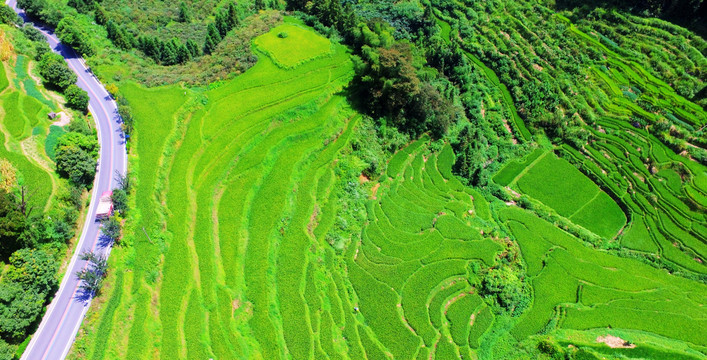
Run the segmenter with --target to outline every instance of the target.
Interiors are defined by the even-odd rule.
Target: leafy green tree
[[[3,3],[0,6],[0,23],[11,25],[18,25],[22,24],[22,20],[14,11],[14,10],[7,5]]]
[[[25,289],[33,289],[40,294],[49,294],[57,285],[56,274],[58,270],[58,264],[52,256],[43,250],[31,249],[26,248],[17,251],[9,258],[10,265],[3,281],[9,281],[20,285]]]
[[[68,0],[67,5],[68,5],[76,9],[79,13],[86,14],[95,9],[95,1],[93,0]]]
[[[41,250],[23,249],[14,253],[10,258],[10,264],[7,272],[0,282],[0,334],[5,339],[16,341],[25,337],[28,329],[37,319],[42,311],[48,295],[57,285],[56,273],[58,269],[58,265],[52,256]]]
[[[73,109],[84,112],[87,110],[89,99],[88,93],[74,84],[72,84],[65,90],[64,95],[67,102],[67,106]]]
[[[127,211],[127,207],[128,197],[126,191],[120,188],[113,190],[111,198],[113,203],[114,209],[122,214]]]
[[[45,38],[41,32],[36,28],[33,26],[29,24],[24,24],[26,25],[22,26],[21,30],[25,35],[27,38],[33,41],[39,42],[46,43]]]
[[[91,56],[95,54],[95,50],[90,40],[92,37],[88,28],[90,26],[85,19],[86,18],[75,16],[68,16],[61,19],[56,28],[55,32],[61,41],[74,47],[76,51],[84,56]]]
[[[71,71],[61,55],[53,53],[47,53],[42,56],[39,65],[39,70],[40,74],[48,84],[63,89],[76,82],[77,78],[76,74],[72,71]]]
[[[106,24],[106,28],[108,37],[113,43],[117,47],[123,50],[128,50],[132,48],[133,44],[131,40],[131,35],[128,34],[125,29],[117,25],[113,21],[109,20]]]
[[[96,171],[96,160],[88,153],[77,146],[58,146],[56,152],[56,161],[57,171],[60,175],[69,179],[75,184],[88,187],[92,184]]]
[[[357,87],[364,92],[362,97],[369,100],[372,114],[376,116],[387,116],[393,118],[401,117],[404,109],[420,91],[420,82],[413,64],[412,50],[409,43],[398,42],[389,47],[378,47],[374,48],[367,45],[363,45],[361,58],[356,59]]]
[[[103,222],[102,233],[109,238],[114,241],[119,239],[121,234],[121,225],[118,217],[114,215],[109,218]]]
[[[98,155],[99,146],[96,138],[91,135],[89,135],[77,132],[70,132],[63,135],[57,139],[56,147],[58,148],[64,146],[76,146],[88,153],[92,158],[97,159]]]
[[[77,278],[82,281],[80,288],[85,291],[94,294],[99,292],[102,286],[102,282],[107,270],[107,260],[104,256],[89,251],[81,254],[80,258],[88,263],[87,267],[76,273]]]
[[[529,286],[518,273],[508,266],[495,268],[487,272],[483,277],[479,294],[484,297],[495,305],[497,310],[504,311],[514,316],[520,315],[530,304],[531,300]]]
[[[105,10],[100,4],[96,4],[95,8],[94,13],[95,22],[99,25],[105,25],[108,21],[108,17]]]
[[[0,340],[0,360],[12,360],[16,359],[15,355],[17,351],[17,347],[18,346],[9,344],[5,341],[1,339]]]
[[[22,235],[22,238],[25,245],[34,247],[42,243],[66,243],[73,235],[73,231],[70,225],[60,217],[51,218],[43,215],[36,215],[30,217],[26,222],[26,227]]]
[[[17,341],[25,337],[28,328],[41,314],[46,299],[44,295],[36,292],[32,289],[25,289],[20,284],[3,281],[0,285],[0,335],[5,339],[9,339]]]

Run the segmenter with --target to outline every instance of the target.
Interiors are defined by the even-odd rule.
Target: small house
[[[48,115],[49,119],[54,120],[57,116],[58,114],[54,112],[50,112]]]

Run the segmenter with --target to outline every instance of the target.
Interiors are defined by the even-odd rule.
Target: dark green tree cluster
[[[190,23],[192,20],[192,12],[190,8],[183,2],[181,2],[179,7],[179,11],[178,20],[181,22],[186,23]]]
[[[489,301],[497,312],[504,312],[514,316],[521,314],[531,303],[530,289],[527,283],[522,278],[517,271],[508,266],[491,269],[483,275],[479,291],[479,295],[483,297]]]
[[[55,28],[66,15],[62,8],[64,5],[59,2],[44,0],[18,0],[17,3],[18,7],[24,9],[27,15],[32,18],[42,22]]]
[[[121,126],[124,133],[129,136],[132,132],[134,125],[134,118],[132,113],[132,109],[127,99],[123,96],[119,94],[117,97],[118,111],[120,117],[122,122]]]
[[[113,43],[117,47],[122,50],[129,50],[138,46],[138,43],[135,37],[128,33],[124,27],[116,25],[116,23],[111,20],[107,20],[105,27],[107,31],[107,36]]]
[[[22,22],[21,18],[14,12],[14,10],[7,5],[3,3],[0,6],[0,23],[10,25],[20,25]]]
[[[23,246],[22,235],[24,231],[26,223],[26,218],[20,209],[20,207],[14,195],[0,188],[0,256],[6,258],[13,252],[19,249]]]
[[[123,175],[118,172],[116,172],[115,180],[118,185],[118,188],[114,189],[111,197],[114,205],[114,210],[118,212],[123,216],[128,210],[128,196],[131,190],[130,174]]]
[[[45,49],[43,50],[39,64],[39,70],[40,74],[48,85],[62,90],[67,101],[67,106],[73,109],[84,112],[87,110],[89,99],[87,92],[75,85],[77,78],[76,74],[68,67],[62,56]],[[45,48],[38,46],[37,49]]]
[[[65,90],[64,94],[67,102],[66,104],[71,108],[80,111],[86,111],[89,101],[89,97],[87,92],[76,85],[72,84]]]
[[[43,308],[49,296],[57,285],[56,273],[58,269],[58,265],[54,258],[42,250],[28,249],[22,249],[12,254],[9,260],[10,264],[0,283],[0,336],[3,340],[16,342],[22,339],[27,335],[27,331],[43,312]]]
[[[40,60],[39,65],[39,70],[40,74],[47,84],[53,87],[63,90],[76,82],[77,76],[68,66],[61,55],[54,53],[45,53]]]
[[[167,66],[186,63],[194,57],[199,56],[198,47],[191,39],[187,40],[186,44],[175,38],[168,41],[164,41],[156,37],[140,36],[137,40],[137,48],[143,52],[147,56],[153,59],[156,63]]]
[[[86,14],[92,11],[94,11],[97,5],[96,1],[92,0],[68,0],[67,5],[76,9],[79,13]]]
[[[98,145],[95,137],[77,132],[70,132],[61,136],[58,140],[55,148],[57,173],[61,176],[67,178],[76,186],[91,187],[96,172],[98,152]]]
[[[237,11],[235,3],[232,2],[224,8],[217,11],[214,22],[209,24],[207,27],[207,32],[204,43],[203,50],[204,54],[211,54],[216,48],[221,40],[225,37],[228,32],[237,26],[240,22],[239,15]]]

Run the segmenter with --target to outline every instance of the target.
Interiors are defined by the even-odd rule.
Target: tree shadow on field
[[[98,238],[97,245],[99,248],[106,248],[112,246],[113,242],[113,239],[112,239],[108,236],[102,233],[101,233]]]
[[[76,293],[74,297],[74,301],[80,302],[86,305],[88,301],[90,301],[95,295],[93,292],[83,288],[79,288]]]

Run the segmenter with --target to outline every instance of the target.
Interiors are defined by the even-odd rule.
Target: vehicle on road
[[[112,191],[106,191],[101,195],[98,206],[96,212],[96,221],[105,220],[109,218],[113,214]]]

